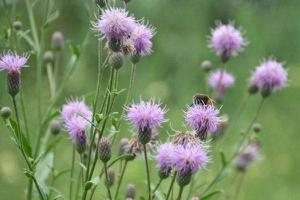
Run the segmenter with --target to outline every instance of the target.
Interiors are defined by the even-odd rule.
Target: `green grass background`
[[[143,17],[151,24],[156,27],[157,34],[154,38],[154,50],[153,54],[142,59],[137,68],[136,80],[134,86],[134,99],[157,97],[168,109],[167,117],[172,123],[173,128],[180,130],[186,130],[183,119],[183,108],[191,102],[191,98],[194,93],[205,91],[204,79],[205,75],[200,69],[200,63],[205,59],[212,60],[214,68],[219,67],[219,60],[207,47],[207,36],[217,20],[225,22],[234,21],[237,25],[242,26],[249,43],[244,52],[229,62],[227,69],[236,76],[236,84],[228,93],[220,112],[232,114],[245,94],[248,76],[262,58],[273,56],[286,63],[289,74],[289,86],[283,90],[275,93],[268,99],[258,119],[263,126],[263,130],[259,136],[263,144],[262,153],[262,159],[249,169],[238,199],[245,200],[295,200],[300,199],[300,142],[299,125],[300,109],[299,103],[300,93],[300,65],[299,61],[300,49],[300,0],[133,0],[127,7],[138,19]],[[23,173],[24,163],[20,155],[9,138],[8,132],[1,122],[0,131],[0,199],[25,199],[26,179]],[[81,0],[57,0],[55,5],[60,11],[60,17],[49,28],[46,34],[46,44],[49,48],[52,31],[61,30],[67,38],[79,43],[83,38],[86,31],[91,28],[90,19],[86,6],[91,1]],[[60,102],[63,103],[66,97],[86,95],[94,91],[96,87],[96,66],[97,56],[96,37],[91,33],[88,47],[82,50],[82,56],[76,72],[68,83]],[[37,119],[36,112],[35,69],[34,55],[29,62],[31,67],[23,70],[22,77],[27,112],[30,117],[30,130],[34,136]],[[234,148],[234,141],[238,141],[240,129],[245,128],[251,119],[259,101],[259,96],[252,96],[246,110],[239,121],[239,129],[230,132],[226,137],[230,138],[220,147],[226,151],[226,155],[231,155]],[[144,162],[140,160],[130,164],[123,183],[132,182],[138,186],[138,196],[146,191]],[[63,136],[62,142],[56,147],[57,159],[57,169],[62,170],[70,167],[71,153],[71,145],[67,137]],[[231,199],[236,185],[232,186],[232,177],[217,185],[215,189],[224,188],[224,193],[212,199]],[[11,105],[10,99],[5,91],[5,76],[2,71],[0,78],[0,106]],[[16,14],[24,22],[24,29],[30,28],[23,1],[18,1]],[[127,87],[130,71],[130,64],[128,61],[120,72],[120,82],[121,88]],[[207,170],[197,176],[197,183],[203,183],[211,178],[215,170],[210,165]],[[49,100],[49,92],[47,78],[44,72],[43,86],[44,110]],[[67,194],[69,174],[58,180],[57,187]],[[0,30],[8,26],[4,13],[4,8],[0,7]],[[167,123],[160,131],[160,138],[164,140],[171,131]],[[124,93],[117,99],[115,110],[120,109],[125,97]],[[125,125],[119,137],[131,135]],[[97,191],[99,196],[105,194],[105,189],[102,184]],[[68,52],[66,48],[63,53],[63,63],[67,61]],[[153,164],[152,171],[153,183],[157,181]],[[36,16],[41,15],[41,7],[39,2]],[[21,50],[28,51],[29,47],[22,43]],[[212,158],[214,162],[220,162],[218,156]],[[198,188],[196,193],[200,193],[202,188]],[[122,192],[127,184],[123,184]],[[169,184],[163,183],[164,188]],[[234,171],[230,171],[233,177]],[[86,99],[90,103],[90,98]]]

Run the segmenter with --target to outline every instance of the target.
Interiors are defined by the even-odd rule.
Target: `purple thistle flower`
[[[139,139],[142,144],[144,144],[148,143],[151,139],[152,134],[152,130],[156,128],[162,124],[165,120],[164,117],[165,111],[166,113],[165,109],[161,108],[159,104],[155,104],[153,101],[147,102],[142,101],[138,104],[134,104],[127,108],[128,112],[127,116],[127,120],[139,131],[138,133]]]
[[[273,59],[270,59],[263,61],[256,69],[251,78],[252,85],[253,84],[255,84],[264,96],[268,96],[272,91],[275,91],[282,88],[287,85],[288,77],[287,79],[288,74],[286,70],[283,68],[283,64]]]
[[[132,42],[136,52],[137,55],[144,56],[150,54],[152,51],[152,44],[151,40],[155,33],[154,34],[154,30],[152,27],[137,23],[131,37]]]
[[[209,79],[208,77],[208,82],[211,88],[213,88],[217,93],[217,95],[219,99],[223,99],[225,94],[225,90],[233,85],[235,81],[235,79],[233,75],[221,69],[222,70],[218,70],[210,74]]]
[[[171,154],[172,155],[174,151],[175,145],[171,143],[166,143],[159,146],[157,151],[156,160],[158,164],[157,165],[159,170],[159,174],[161,178],[167,178],[172,168],[173,165],[172,158]]]
[[[72,140],[74,144],[76,149],[79,153],[83,153],[86,149],[87,143],[86,126],[87,125],[86,120],[78,116],[74,116],[66,121],[65,122],[65,126],[68,132],[68,133]]]
[[[191,175],[196,173],[199,169],[204,169],[208,162],[209,162],[209,158],[205,149],[201,146],[192,145],[190,146],[184,147],[181,145],[177,145],[174,150],[174,151],[172,155],[172,161],[175,168],[178,173],[191,173]]]
[[[93,26],[98,30],[106,37],[110,39],[112,38],[115,39],[121,40],[131,35],[135,27],[135,23],[136,23],[134,18],[130,16],[126,10],[118,8],[109,8],[111,9],[104,10],[104,11],[100,17],[97,22],[92,23]]]
[[[24,54],[20,56],[15,53],[13,53],[9,51],[9,52],[3,54],[0,59],[0,72],[1,70],[5,70],[9,73],[10,72],[20,72],[20,71],[22,67],[26,67],[27,59],[28,61],[28,56]]]
[[[127,120],[129,120],[132,125],[135,126],[136,129],[140,130],[149,129],[153,129],[160,126],[165,120],[164,117],[165,111],[166,113],[165,109],[161,108],[159,104],[155,104],[153,101],[147,102],[142,101],[138,104],[133,104],[129,107],[128,108]]]
[[[79,116],[87,122],[85,123],[88,123],[87,119],[90,120],[92,116],[92,113],[90,109],[84,102],[84,101],[76,99],[77,100],[72,100],[67,102],[62,108],[61,114],[64,121],[68,121],[69,120],[75,116]]]
[[[194,105],[190,107],[189,107],[185,114],[185,119],[188,124],[195,130],[197,135],[201,140],[205,140],[207,132],[214,132],[217,130],[217,126],[219,121],[219,116],[218,118],[219,111],[214,106],[208,105]]]
[[[209,43],[209,47],[213,49],[216,53],[216,54],[222,58],[223,62],[226,62],[230,57],[235,56],[240,52],[244,49],[243,48],[247,43],[240,30],[236,29],[232,23],[230,23],[226,25],[222,24],[218,24],[216,28],[211,30],[211,34]]]

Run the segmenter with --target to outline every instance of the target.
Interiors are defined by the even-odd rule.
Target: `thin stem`
[[[238,198],[238,196],[241,190],[243,182],[244,182],[245,177],[245,173],[244,172],[241,176],[236,189],[234,197],[234,200],[237,200]]]
[[[143,144],[144,154],[146,169],[147,178],[148,192],[149,200],[153,199],[152,198],[151,192],[151,188],[150,173],[148,160],[147,153],[146,144]]]
[[[166,200],[168,200],[170,196],[174,183],[177,175],[177,172],[175,172],[173,176],[173,178],[171,182],[170,186],[168,190],[167,197],[166,195]]]
[[[120,187],[124,176],[128,161],[125,160],[125,162],[121,172],[120,177],[118,181],[117,187],[114,197],[115,200],[119,199],[118,198]]]
[[[152,192],[152,199],[156,198],[155,197],[155,193],[159,187],[163,180],[164,179],[160,179],[156,186],[155,187]]]
[[[108,183],[110,181],[109,178],[108,174],[107,163],[104,163],[104,167],[106,182]],[[112,197],[109,185],[107,184],[106,185],[107,192],[108,194],[109,200],[112,200]]]
[[[30,142],[30,138],[29,131],[28,127],[27,118],[25,107],[24,100],[23,92],[21,89],[20,94],[20,100],[22,115],[24,122],[25,132],[26,130],[26,136],[29,142]]]
[[[181,200],[182,199],[182,195],[184,188],[185,187],[180,187],[180,189],[178,195],[177,200]]]
[[[48,78],[50,89],[50,95],[51,99],[53,99],[55,95],[55,80],[53,75],[53,71],[52,67],[53,68],[52,64],[48,63],[47,66],[47,72]]]
[[[75,149],[73,146],[72,151],[72,156],[71,169],[70,180],[69,195],[69,199],[72,200],[73,198],[73,188],[74,176],[75,160]]]

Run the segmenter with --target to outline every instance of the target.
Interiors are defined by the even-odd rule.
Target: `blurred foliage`
[[[300,140],[298,119],[300,111],[300,107],[298,101],[300,97],[300,65],[299,61],[300,49],[300,11],[300,0],[294,0],[145,0],[141,1],[133,0],[128,5],[129,11],[139,18],[144,18],[155,27],[157,33],[154,39],[154,51],[152,55],[142,59],[138,65],[134,90],[134,99],[155,97],[168,107],[168,116],[174,129],[185,130],[183,119],[183,111],[186,105],[190,103],[194,93],[207,91],[204,83],[205,75],[200,69],[200,63],[205,59],[212,60],[214,68],[219,67],[219,60],[207,47],[207,36],[217,20],[225,22],[233,21],[244,30],[249,43],[244,52],[229,62],[228,70],[236,75],[236,85],[228,93],[223,106],[220,112],[232,114],[243,97],[250,73],[263,57],[273,56],[286,63],[289,73],[290,82],[289,87],[273,95],[268,99],[258,121],[264,126],[260,135],[263,146],[263,159],[252,166],[247,174],[239,199],[248,200],[263,200],[267,199],[278,200],[295,200],[300,199],[300,157],[299,150]],[[90,21],[95,19],[95,15],[88,13],[93,0],[55,0],[55,6],[60,12],[59,18],[50,25],[46,33],[45,44],[50,49],[51,34],[58,30],[63,32],[69,43],[72,41],[78,44],[83,41],[86,33],[91,27]],[[5,126],[1,122],[0,129],[0,199],[23,199],[26,181],[23,171],[24,163],[9,138]],[[68,83],[59,103],[63,103],[66,97],[86,95],[87,102],[91,102],[90,94],[96,89],[97,50],[95,33],[90,33],[88,45],[81,50],[80,62],[74,75]],[[36,110],[36,100],[34,55],[29,62],[31,67],[22,71],[25,102],[30,124],[34,125],[37,121]],[[221,147],[228,153],[233,152],[233,142],[238,140],[240,130],[245,128],[251,118],[259,100],[258,96],[251,97],[247,110],[241,117],[238,129],[228,133],[227,138]],[[136,184],[138,194],[145,189],[144,164],[141,160],[130,164],[123,183],[130,181]],[[70,166],[71,158],[71,144],[65,135],[55,150],[55,161],[59,170],[65,170]],[[11,1],[6,0],[7,4],[6,10],[1,3],[0,22],[1,44],[3,48],[3,36],[9,26],[6,15],[11,12]],[[29,29],[29,23],[23,1],[18,0],[16,10],[16,19],[22,20],[24,29]],[[0,79],[0,106],[12,106],[5,91],[5,75],[1,72]],[[215,187],[226,189],[222,195],[216,195],[213,199],[222,199],[233,192],[235,188],[231,185],[232,177]],[[129,80],[130,62],[120,70],[120,87],[127,87]],[[215,169],[209,168],[197,176],[200,184],[210,180]],[[45,98],[44,105],[49,99],[48,84],[44,70],[43,94]],[[62,192],[66,194],[67,188],[63,187],[68,180],[68,176],[58,178],[57,188],[63,188]],[[165,139],[170,129],[167,124],[160,131],[160,139]],[[36,16],[40,25],[41,0],[36,5]],[[124,93],[117,101],[116,110],[120,109],[125,97]],[[62,67],[66,64],[69,52],[65,50],[62,57]],[[27,51],[31,48],[22,41],[20,51]],[[124,125],[119,137],[130,135]],[[212,161],[220,162],[219,156],[215,156]],[[29,131],[35,133],[34,126],[30,126]],[[105,191],[104,187],[100,187],[98,193]],[[155,178],[155,169],[153,164],[152,171]],[[163,187],[167,187],[167,183],[163,183]],[[235,171],[230,171],[234,177]],[[125,189],[125,183],[121,190]]]

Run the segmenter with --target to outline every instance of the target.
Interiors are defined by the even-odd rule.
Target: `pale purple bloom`
[[[86,120],[78,116],[73,116],[73,117],[69,119],[65,122],[65,126],[69,135],[71,138],[75,146],[76,150],[80,153],[84,152],[86,148],[87,143],[86,126],[87,125]]]
[[[159,104],[155,104],[153,101],[147,102],[142,101],[138,104],[133,104],[129,107],[127,109],[128,111],[127,118],[133,126],[137,129],[142,131],[145,130],[149,129],[153,129],[160,126],[165,120],[164,117],[165,111],[166,113],[165,109],[161,108]]]
[[[159,169],[159,171],[166,173],[169,173],[171,169],[173,164],[172,159],[172,155],[174,152],[175,145],[171,143],[167,143],[160,145],[158,148],[156,157],[157,165]]]
[[[66,121],[70,120],[71,118],[75,116],[79,116],[85,120],[87,123],[88,121],[86,120],[91,120],[92,114],[91,110],[90,109],[84,102],[84,101],[76,99],[77,100],[72,100],[67,102],[67,104],[63,105],[61,113],[63,119]]]
[[[212,88],[216,91],[218,98],[223,99],[225,92],[225,90],[233,85],[235,81],[235,79],[233,75],[221,69],[222,70],[218,70],[210,74],[209,79],[208,77],[208,82],[211,88]]]
[[[195,146],[195,145],[184,147],[181,145],[177,145],[174,150],[174,151],[172,155],[172,161],[174,166],[176,170],[179,174],[183,174],[187,173],[187,174],[191,173],[192,174],[196,173],[199,169],[204,169],[208,162],[209,162],[209,158],[206,151],[203,147],[199,146]]]
[[[235,160],[235,164],[238,170],[243,171],[244,171],[251,165],[253,161],[257,160],[259,157],[259,153],[261,146],[259,142],[257,141],[251,141],[241,153],[237,156]]]
[[[214,132],[217,130],[217,126],[219,121],[219,116],[218,118],[219,111],[214,106],[208,105],[194,105],[190,107],[189,107],[185,114],[185,119],[188,124],[195,130],[197,134],[201,139],[205,139],[207,131],[208,132]]]
[[[265,92],[272,92],[272,91],[280,89],[286,86],[288,79],[288,75],[287,71],[283,68],[283,64],[273,59],[269,59],[264,61],[256,68],[256,69],[251,78],[251,83],[254,84],[258,87],[260,91]]]
[[[27,59],[28,61],[28,56],[23,54],[24,55],[17,55],[16,53],[8,52],[2,55],[0,59],[0,70],[6,70],[7,72],[18,71],[18,72],[20,71],[22,67],[26,67]]]
[[[216,53],[217,55],[222,57],[225,61],[229,58],[236,55],[243,50],[243,48],[247,43],[240,30],[236,29],[232,23],[228,23],[230,24],[218,24],[216,28],[212,29],[209,43],[209,47],[213,49]]]
[[[126,10],[118,8],[109,8],[111,9],[104,10],[97,22],[93,23],[94,28],[95,28],[101,32],[105,37],[109,38],[118,39],[120,40],[127,37],[131,35],[134,29],[136,24],[135,20],[131,15],[130,17],[128,13]]]
[[[135,28],[132,34],[131,39],[134,47],[137,54],[143,56],[150,54],[152,50],[152,42],[151,40],[154,35],[154,31],[152,27],[147,26],[143,24],[136,24]]]

